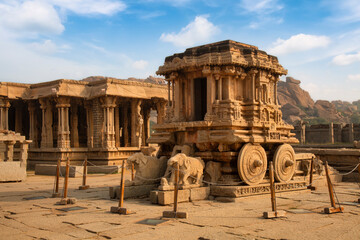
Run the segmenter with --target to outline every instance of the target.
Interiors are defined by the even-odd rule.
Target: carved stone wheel
[[[291,145],[287,144],[282,144],[277,148],[273,158],[274,164],[274,171],[275,179],[280,182],[288,182],[293,176],[295,172],[296,164],[295,153]]]
[[[255,145],[251,143],[247,143],[242,147],[238,156],[237,164],[238,172],[240,177],[246,184],[251,185],[255,185],[261,182],[265,175],[267,167],[267,156],[264,148],[259,145]]]

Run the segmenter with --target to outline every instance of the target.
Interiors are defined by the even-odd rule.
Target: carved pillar
[[[13,161],[13,154],[14,144],[17,142],[15,141],[4,141],[6,147],[5,154],[5,161]]]
[[[353,123],[350,123],[349,126],[349,142],[352,143],[353,143],[354,139],[354,134]]]
[[[120,147],[121,143],[120,145],[120,125],[119,112],[119,108],[117,105],[115,108],[115,145],[116,147]]]
[[[10,104],[9,100],[4,98],[0,98],[0,130],[8,130],[8,110],[10,106]]]
[[[123,108],[123,127],[124,145],[125,147],[129,147],[129,133],[128,129],[129,123],[128,104],[126,103]]]
[[[22,168],[26,168],[28,156],[28,147],[29,143],[33,142],[30,140],[26,140],[20,143],[20,155],[19,159],[20,161],[20,165]]]
[[[143,119],[141,113],[141,102],[143,102],[139,99],[133,99],[131,102],[131,128],[131,146],[134,147],[140,147],[141,145],[142,131]]]
[[[115,140],[114,119],[114,109],[116,106],[115,102],[116,98],[114,97],[109,96],[101,98],[101,102],[103,110],[104,117],[103,128],[103,140],[104,138],[103,147],[106,148],[114,148],[115,146]]]
[[[162,101],[158,101],[156,104],[157,114],[157,124],[162,124],[164,122],[165,116],[166,102]]]
[[[209,74],[207,77],[207,112],[205,116],[205,119],[208,120],[210,116],[211,119],[212,111],[212,105],[214,101],[214,87],[215,83],[214,82],[214,78],[212,74]]]
[[[93,148],[93,117],[92,110],[93,112],[92,106],[92,102],[90,101],[85,101],[84,106],[86,110],[87,128],[87,147],[89,148]]]
[[[38,147],[37,143],[38,137],[36,125],[37,125],[36,108],[36,104],[34,101],[30,101],[28,102],[29,120],[29,137],[32,142],[30,143],[30,147],[32,148],[36,148]]]
[[[15,132],[22,134],[22,105],[19,103],[17,103],[15,107]]]
[[[58,140],[57,142],[58,148],[70,148],[70,140],[69,119],[70,98],[62,97],[60,97],[56,99],[57,104],[56,105],[56,106],[58,110]]]
[[[71,136],[71,141],[70,141],[74,148],[78,148],[79,146],[79,141],[78,124],[78,106],[76,101],[71,108],[71,133],[70,138]]]
[[[150,113],[151,109],[149,108],[147,109],[143,109],[143,123],[142,140],[142,144],[143,146],[147,146],[147,144],[146,142],[150,135]]]
[[[42,109],[42,124],[41,143],[41,147],[44,148],[52,148],[53,146],[53,137],[52,126],[53,122],[52,115],[52,107],[49,99],[39,99],[40,104],[41,104],[40,108]]]

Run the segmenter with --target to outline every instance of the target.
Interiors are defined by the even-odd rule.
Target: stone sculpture
[[[134,181],[130,185],[139,185],[139,184],[156,182],[160,180],[160,177],[164,176],[164,171],[165,173],[167,159],[163,156],[164,157],[157,158],[153,156],[147,156],[142,153],[135,153],[127,159],[128,166],[129,165],[134,164],[134,168],[136,172],[135,175]],[[129,183],[127,181],[127,185],[129,185]]]
[[[174,185],[175,181],[175,169],[177,163],[179,166],[179,184],[185,186],[191,185],[196,186],[200,186],[200,182],[202,178],[205,165],[205,163],[199,158],[190,157],[182,153],[179,153],[169,159],[167,163],[167,167],[164,178],[162,178],[161,185],[165,186],[170,185]],[[165,177],[171,173],[169,180]]]

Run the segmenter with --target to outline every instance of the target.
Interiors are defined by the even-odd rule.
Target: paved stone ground
[[[135,199],[125,200],[125,207],[137,213],[125,216],[109,213],[110,206],[117,206],[117,201],[109,199],[108,186],[114,186],[119,183],[120,175],[89,175],[88,183],[92,188],[82,191],[76,189],[81,183],[81,178],[70,179],[70,185],[69,197],[74,197],[78,200],[75,205],[61,206],[55,204],[60,199],[50,198],[55,178],[48,176],[38,176],[30,175],[25,182],[17,183],[0,183],[0,239],[96,239],[264,239],[360,239],[360,205],[343,205],[345,209],[343,213],[329,215],[322,213],[324,207],[329,207],[329,197],[325,186],[312,193],[308,191],[293,193],[285,193],[277,195],[278,209],[287,210],[287,217],[268,220],[262,218],[263,212],[272,210],[269,195],[238,199],[234,202],[202,201],[179,204],[179,211],[186,211],[189,215],[188,219],[170,220],[156,226],[138,224],[139,221],[150,218],[155,219],[160,219],[164,210],[172,210],[172,206],[159,206],[150,204],[148,199]],[[343,203],[357,201],[360,196],[360,189],[357,183],[340,183],[335,186],[338,198]],[[74,206],[85,207],[86,209],[64,212],[57,209]],[[40,197],[47,197],[43,199],[23,200],[27,197]],[[308,210],[308,213],[295,213],[303,210]]]

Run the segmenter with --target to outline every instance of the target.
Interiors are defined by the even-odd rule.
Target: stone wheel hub
[[[267,158],[265,150],[259,145],[255,145],[250,143],[247,143],[242,147],[238,156],[237,166],[239,175],[244,182],[249,185],[255,185],[261,182],[265,175],[267,167]]]
[[[287,144],[283,144],[278,147],[274,155],[274,171],[275,179],[280,182],[288,182],[293,176],[295,172],[296,163],[295,154],[295,153],[291,145]]]

